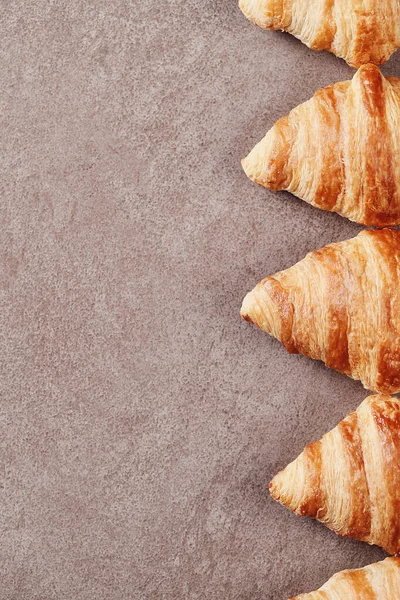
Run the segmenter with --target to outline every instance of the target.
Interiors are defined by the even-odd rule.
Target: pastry
[[[290,353],[301,353],[309,357],[324,361],[326,365],[362,382],[366,389],[388,394],[400,392],[400,230],[388,229],[380,230],[364,230],[352,239],[332,244],[310,253],[302,260],[290,268],[263,279],[244,299],[240,315],[280,341]]]
[[[338,0],[313,0],[307,2],[303,0],[239,0],[240,8],[247,18],[264,29],[284,30],[290,33],[314,50],[327,50],[344,59],[352,66],[357,67],[368,62],[379,65],[385,62],[400,45],[400,6],[393,0],[372,0],[365,2]]]
[[[299,595],[290,600],[398,600],[400,593],[400,558],[396,558],[392,557],[380,562],[373,564],[361,569],[343,571],[336,574],[323,586],[318,591]]]
[[[286,116],[280,119],[242,162],[244,170],[250,179],[263,186],[275,190],[286,190],[318,208],[337,213],[359,223],[380,227],[400,224],[400,79],[392,77],[385,79],[375,65],[365,65],[359,69],[351,81],[340,82],[320,90],[308,101],[296,107]]]
[[[380,546],[392,555],[400,552],[400,399],[389,396],[378,395],[366,398],[355,412],[350,414],[320,440],[308,445],[300,456],[274,477],[269,486],[272,497],[300,516],[307,516],[317,519],[338,534]]]

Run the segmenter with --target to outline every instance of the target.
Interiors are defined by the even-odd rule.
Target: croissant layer
[[[264,29],[277,30],[286,30],[314,50],[327,50],[344,59],[352,66],[356,67],[369,62],[379,65],[384,63],[400,45],[400,9],[396,0],[371,0],[367,2],[338,0],[239,0],[239,7],[247,18]]]
[[[340,82],[320,90],[308,101],[294,108],[289,115],[280,119],[242,162],[244,170],[250,179],[263,186],[275,190],[287,190],[315,207],[337,213],[359,223],[381,227],[400,223],[400,78],[383,78],[378,68],[373,65],[365,65],[359,69],[351,81]]]
[[[398,600],[400,593],[400,558],[391,557],[380,562],[372,564],[362,569],[350,570],[343,571],[334,575],[330,580],[317,591],[300,595],[290,600]]]
[[[381,546],[390,554],[400,553],[400,400],[390,396],[377,395],[366,398],[356,412],[350,414],[320,440],[307,446],[300,456],[274,477],[270,484],[270,492],[273,498],[299,515],[312,517],[322,522],[338,534]]]
[[[280,341],[290,353],[301,353],[309,357],[323,361],[326,365],[362,382],[365,388],[385,394],[400,392],[400,231],[392,229],[364,230],[352,239],[332,244],[310,253],[302,260],[290,268],[263,279],[244,299],[240,315]]]

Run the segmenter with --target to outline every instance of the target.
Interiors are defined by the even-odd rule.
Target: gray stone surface
[[[286,354],[280,345],[238,318],[242,297],[263,276],[292,265],[310,250],[357,234],[359,227],[338,216],[319,211],[288,195],[269,192],[253,185],[242,172],[239,161],[275,121],[322,86],[351,77],[353,72],[344,62],[326,53],[315,54],[289,35],[258,30],[243,17],[233,0],[18,0],[2,3],[0,25],[0,189],[0,367],[1,389],[0,422],[0,600],[276,600],[316,588],[339,569],[362,566],[384,556],[381,550],[340,538],[313,521],[297,518],[268,498],[267,485],[272,475],[357,405],[368,395],[360,385],[310,360]],[[385,74],[400,74],[398,54],[383,69]]]

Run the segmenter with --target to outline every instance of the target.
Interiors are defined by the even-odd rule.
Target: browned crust
[[[264,279],[246,298],[246,310],[241,314],[269,333],[277,337],[290,353],[300,353],[315,359],[324,361],[326,365],[361,381],[367,389],[386,394],[400,392],[400,231],[392,229],[362,231],[356,238],[327,246],[311,253],[291,268]],[[268,326],[263,312],[266,306],[270,307]],[[262,292],[264,302],[258,303],[256,296]],[[252,310],[252,305],[257,306],[257,310]]]
[[[308,101],[292,110],[288,116],[280,119],[267,135],[242,162],[248,176],[257,183],[274,190],[286,190],[322,210],[335,211],[352,220],[370,226],[381,227],[400,224],[400,130],[398,126],[400,118],[400,87],[394,78],[385,79],[375,65],[369,64],[359,69],[351,82],[341,82],[320,90]]]

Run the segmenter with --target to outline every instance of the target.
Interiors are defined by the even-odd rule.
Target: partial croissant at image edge
[[[323,362],[327,366],[356,380],[360,380],[365,388],[374,392],[389,395],[400,391],[400,230],[387,228],[380,230],[363,230],[356,237],[329,245],[309,253],[300,261],[288,269],[263,278],[244,298],[240,313],[242,318],[278,340],[290,354],[301,354]]]
[[[308,445],[298,457],[272,479],[269,488],[272,498],[299,516],[311,517],[323,523],[336,534],[379,546],[392,555],[400,553],[400,514],[397,508],[400,502],[400,400],[392,396],[374,395],[366,398],[355,411],[346,416],[342,421],[319,440]]]
[[[339,6],[340,1],[311,3],[300,0],[296,3],[296,11],[292,10],[293,3],[284,0],[278,3],[273,0],[239,0],[239,8],[248,20],[265,30],[280,30],[291,34],[312,50],[317,51],[326,50],[343,59],[352,67],[357,68],[366,63],[372,63],[378,66],[384,64],[400,46],[400,29],[397,23],[399,19],[398,9],[392,0],[381,0],[368,12],[362,11],[356,6],[346,6],[345,12]]]
[[[382,227],[400,225],[400,133],[398,125],[400,118],[400,79],[393,77],[385,78],[376,66],[369,64],[361,67],[350,81],[342,81],[318,90],[312,98],[292,109],[288,115],[280,118],[242,161],[242,166],[247,176],[257,184],[275,191],[287,191],[315,207],[330,212],[335,212],[352,221],[369,226]]]
[[[396,557],[389,557],[382,561],[372,564],[360,569],[346,570],[335,574],[320,588],[316,592],[304,593],[291,598],[290,600],[321,600],[322,597],[326,600],[350,599],[367,600],[398,600],[400,587],[400,558]]]

